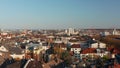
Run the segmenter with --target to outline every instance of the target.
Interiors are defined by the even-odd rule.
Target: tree
[[[55,48],[54,46],[54,53],[58,55],[58,57],[61,57],[63,51],[64,52],[64,50],[62,50],[61,45],[60,47],[56,46]]]
[[[64,51],[66,52],[62,52],[62,54],[61,59],[65,61],[67,67],[68,66],[72,63],[72,57],[69,53],[68,51]]]

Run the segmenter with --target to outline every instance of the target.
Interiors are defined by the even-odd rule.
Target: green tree
[[[66,51],[62,52],[62,54],[61,59],[65,61],[66,65],[69,66],[72,62],[72,57],[69,53],[68,51]]]

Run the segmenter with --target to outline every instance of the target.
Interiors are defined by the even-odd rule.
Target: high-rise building
[[[75,32],[73,28],[68,28],[70,29],[65,30],[65,34],[66,33],[69,35],[76,33]]]
[[[112,34],[115,35],[120,35],[120,33],[115,29],[114,29]]]
[[[110,32],[106,31],[102,32],[99,33],[103,36],[107,36],[110,35]]]

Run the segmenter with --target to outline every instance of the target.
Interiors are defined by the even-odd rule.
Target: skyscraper
[[[76,33],[75,32],[73,28],[68,28],[70,29],[66,29],[65,32],[66,33],[69,35]]]

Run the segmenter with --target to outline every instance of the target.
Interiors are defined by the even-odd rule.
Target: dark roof
[[[80,44],[74,44],[70,47],[73,48],[80,48]]]
[[[22,54],[22,49],[19,47],[17,47],[6,45],[3,46],[10,52],[8,53],[15,54]]]
[[[55,43],[52,45],[56,46],[63,45],[65,43]]]
[[[20,62],[16,62],[14,63],[9,65],[8,64],[6,68],[20,68]]]
[[[62,48],[66,48],[67,47],[66,44],[62,43],[54,43],[54,47],[60,47],[61,45]]]
[[[43,68],[42,65],[43,64],[38,61],[32,61],[30,62],[29,63],[26,68]]]
[[[9,50],[10,53],[15,54],[22,54],[22,49],[21,49],[18,47],[10,47]]]

